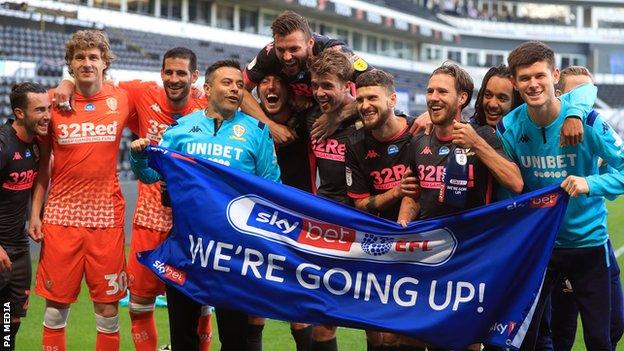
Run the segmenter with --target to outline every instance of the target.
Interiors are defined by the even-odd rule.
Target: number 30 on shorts
[[[111,288],[105,292],[108,295],[114,295],[121,291],[125,291],[127,287],[127,277],[126,272],[122,272],[119,274],[116,273],[112,274],[108,274],[103,277],[108,281],[108,286]]]

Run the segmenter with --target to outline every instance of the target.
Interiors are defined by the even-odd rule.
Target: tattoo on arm
[[[369,199],[368,203],[366,205],[366,210],[371,213],[377,211],[376,198],[378,196],[374,195],[372,196],[370,196]]]

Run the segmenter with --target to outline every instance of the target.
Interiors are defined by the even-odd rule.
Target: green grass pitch
[[[83,286],[78,302],[73,305],[70,313],[67,331],[67,344],[68,350],[94,350],[96,330],[92,305],[85,286]],[[44,301],[33,293],[31,297],[27,318],[23,319],[17,340],[17,350],[41,350],[41,341]],[[263,334],[264,350],[271,351],[279,351],[294,350],[294,343],[291,336],[288,323],[279,321],[268,321]],[[616,201],[608,203],[609,213],[609,228],[613,246],[616,250],[624,245],[624,198],[620,197]],[[349,351],[365,351],[365,337],[363,331],[341,328],[338,333],[339,349]],[[130,335],[130,324],[127,307],[120,307],[121,345],[121,350],[134,350]],[[163,308],[157,308],[155,313],[159,334],[159,344],[165,344],[169,343],[167,311]],[[578,351],[585,350],[582,338],[582,332],[579,327],[574,350]],[[215,338],[213,344],[213,350],[219,350],[218,340],[215,329]],[[618,258],[621,268],[624,264],[624,255]],[[624,350],[624,346],[619,346],[617,350]],[[36,267],[36,262],[33,262],[33,272]]]

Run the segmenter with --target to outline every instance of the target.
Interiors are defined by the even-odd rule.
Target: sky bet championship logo
[[[402,235],[385,236],[357,231],[353,229],[319,221],[285,209],[255,195],[247,195],[236,198],[228,204],[227,215],[229,223],[239,232],[288,245],[298,250],[314,254],[344,259],[351,259],[393,263],[409,263],[430,266],[440,265],[449,260],[456,248],[458,242],[448,229],[438,229],[421,233],[410,233]]]

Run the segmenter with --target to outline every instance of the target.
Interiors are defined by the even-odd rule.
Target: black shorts
[[[3,314],[9,312],[12,317],[25,317],[28,304],[32,274],[30,253],[28,249],[14,254],[8,253],[12,263],[12,270],[7,272],[0,273],[0,301]]]

